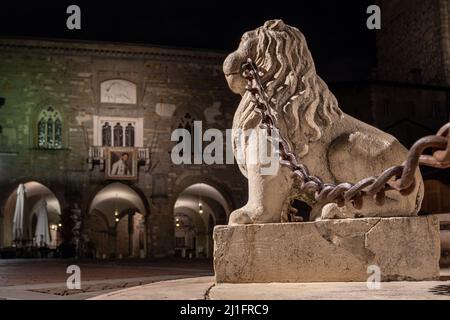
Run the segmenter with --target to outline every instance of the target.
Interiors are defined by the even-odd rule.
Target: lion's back
[[[352,122],[352,125],[342,124],[350,129],[345,131],[332,141],[328,149],[328,165],[332,174],[336,180],[335,182],[356,182],[369,176],[379,176],[383,171],[392,166],[401,165],[407,156],[408,150],[394,137],[378,129],[346,115],[346,122]]]

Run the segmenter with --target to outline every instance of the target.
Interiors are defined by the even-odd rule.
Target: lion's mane
[[[333,119],[340,118],[342,114],[335,97],[328,88],[324,81],[317,75],[314,63],[309,50],[304,36],[298,29],[287,25],[280,20],[269,20],[261,27],[255,30],[258,39],[257,44],[255,62],[259,69],[263,72],[262,81],[272,102],[273,112],[277,118],[277,122],[282,134],[287,134],[290,142],[300,158],[308,153],[309,143],[320,140],[323,133],[323,129],[333,124]],[[247,93],[240,104],[251,105],[250,97]]]

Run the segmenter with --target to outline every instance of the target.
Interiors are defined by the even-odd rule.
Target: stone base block
[[[216,226],[214,230],[214,258],[215,278],[217,283],[257,283],[280,282],[335,282],[360,281],[365,282],[375,269],[368,266],[378,266],[381,273],[381,281],[412,280],[435,280],[439,278],[440,239],[439,230],[439,220],[433,216],[421,217],[348,219],[342,220],[325,220],[316,222],[233,226]]]

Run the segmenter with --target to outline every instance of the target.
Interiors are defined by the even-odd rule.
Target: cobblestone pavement
[[[134,260],[99,261],[79,260],[46,260],[24,259],[14,259],[10,260],[0,260],[0,299],[83,299],[103,293],[158,281],[203,276],[213,274],[211,260],[188,260],[176,259],[152,261]],[[68,265],[75,265],[80,266],[82,290],[67,290],[66,281],[69,276],[66,272]]]

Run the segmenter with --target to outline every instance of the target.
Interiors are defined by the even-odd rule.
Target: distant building
[[[377,4],[381,7],[382,23],[381,30],[376,31],[377,55],[377,62],[371,79],[365,82],[345,83],[334,83],[329,86],[337,97],[341,108],[348,113],[393,135],[408,148],[422,136],[433,134],[450,119],[450,1],[446,0],[380,0]],[[435,194],[450,191],[450,170],[437,170],[423,167],[426,193],[422,208],[422,213],[450,212],[450,192],[437,198]],[[405,159],[398,159],[400,163]]]
[[[211,127],[224,131],[230,128],[239,97],[230,92],[222,73],[223,54],[203,51],[102,43],[1,39],[0,44],[0,92],[5,101],[0,113],[0,247],[32,245],[36,224],[36,204],[42,198],[47,200],[53,247],[59,244],[66,238],[70,239],[75,230],[71,215],[78,210],[82,216],[81,233],[83,255],[99,257],[161,257],[183,251],[193,257],[212,257],[212,227],[217,224],[225,224],[231,211],[244,204],[247,191],[246,180],[235,165],[173,165],[169,154],[176,142],[170,142],[173,129],[182,128],[192,132],[194,120],[202,120],[203,131]],[[27,194],[24,237],[25,243],[18,243],[11,238],[17,186],[25,183]]]

